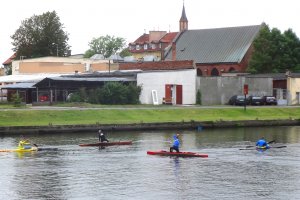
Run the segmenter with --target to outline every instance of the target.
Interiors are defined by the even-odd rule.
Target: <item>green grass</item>
[[[0,126],[43,126],[51,124],[54,125],[76,125],[83,124],[81,125],[94,124],[121,124],[140,123],[157,122],[208,121],[218,121],[222,120],[226,121],[253,120],[259,119],[260,120],[287,119],[300,119],[300,108],[295,107],[293,108],[280,107],[276,108],[248,108],[245,112],[243,108],[175,108],[169,107],[168,109],[160,108],[152,109],[148,107],[145,109],[139,108],[141,109],[128,109],[124,110],[118,109],[110,109],[84,110],[36,110],[24,109],[18,110],[10,109],[12,110],[0,109]]]

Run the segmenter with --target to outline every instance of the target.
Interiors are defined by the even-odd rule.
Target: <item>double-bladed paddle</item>
[[[269,146],[269,148],[284,148],[288,147],[284,145],[282,146]],[[238,149],[241,150],[255,150],[255,148],[244,148],[242,149]],[[267,149],[263,149],[261,150],[265,150]]]
[[[267,144],[275,143],[275,140],[271,140],[273,141],[269,141]],[[247,148],[256,147],[253,145],[249,145],[249,146],[244,147]]]

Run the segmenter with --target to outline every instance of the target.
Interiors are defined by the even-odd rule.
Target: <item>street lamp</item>
[[[58,44],[56,43],[52,43],[52,45],[56,45],[56,54],[58,58]]]

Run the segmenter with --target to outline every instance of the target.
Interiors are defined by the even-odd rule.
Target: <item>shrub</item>
[[[142,88],[132,83],[126,85],[119,82],[109,82],[104,84],[105,85],[101,88],[91,89],[87,91],[83,88],[81,88],[78,92],[72,93],[68,99],[69,102],[86,102],[94,104],[139,104],[139,98],[141,91]]]
[[[16,93],[12,95],[12,101],[15,107],[20,107],[22,102],[22,99],[18,93]]]
[[[201,92],[199,89],[196,94],[196,104],[201,105],[202,103],[201,96]]]

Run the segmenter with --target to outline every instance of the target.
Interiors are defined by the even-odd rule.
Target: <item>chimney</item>
[[[176,44],[174,41],[172,44],[172,60],[174,60],[175,62],[176,58]]]

